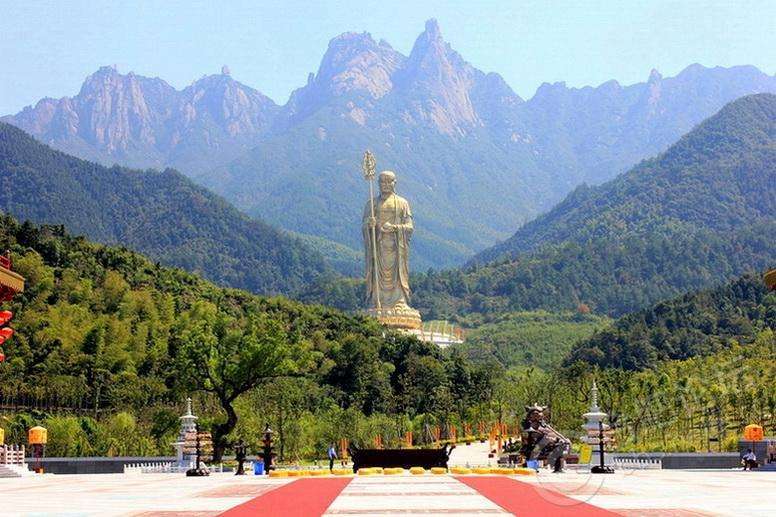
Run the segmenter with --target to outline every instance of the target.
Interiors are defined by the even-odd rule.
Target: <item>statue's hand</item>
[[[376,219],[375,217],[372,217],[368,218],[368,225],[370,229],[374,229],[376,226]]]
[[[388,232],[392,232],[396,231],[396,225],[395,225],[391,223],[387,222],[382,225],[381,230],[382,231],[387,233]]]

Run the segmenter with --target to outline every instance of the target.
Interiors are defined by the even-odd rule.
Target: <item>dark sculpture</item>
[[[234,447],[236,461],[238,462],[238,467],[235,475],[245,475],[244,467],[244,463],[246,459],[246,452],[247,448],[243,440],[241,438]]]
[[[361,449],[351,446],[348,450],[353,463],[353,471],[357,472],[359,468],[376,467],[400,467],[406,469],[417,466],[427,469],[434,467],[440,467],[447,468],[450,453],[456,446],[448,445],[442,448],[426,449]]]
[[[269,473],[270,469],[274,469],[273,463],[273,459],[277,454],[273,452],[272,439],[273,432],[270,428],[268,422],[265,427],[263,441],[263,450],[257,455],[263,460],[265,472]]]
[[[570,441],[564,436],[553,428],[545,421],[544,414],[545,407],[535,405],[526,407],[526,416],[522,423],[522,445],[521,452],[525,459],[525,467],[530,460],[545,459],[553,468],[553,472],[562,472],[565,465],[565,458],[570,450]]]
[[[605,445],[606,441],[604,431],[604,426],[602,422],[599,422],[599,465],[593,466],[591,469],[591,473],[600,474],[605,474],[614,473],[613,467],[605,465]]]

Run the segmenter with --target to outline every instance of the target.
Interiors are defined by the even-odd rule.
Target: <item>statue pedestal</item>
[[[367,315],[374,317],[387,326],[393,328],[410,330],[422,328],[422,320],[418,311],[408,306],[402,306],[389,309],[381,309],[371,308],[366,311]]]
[[[390,309],[383,309],[379,310],[372,308],[366,310],[366,315],[373,317],[386,326],[397,330],[405,334],[414,336],[420,340],[435,344],[443,349],[455,344],[460,344],[464,342],[463,332],[446,322],[432,322],[429,328],[424,329],[422,320],[418,311],[408,306],[404,305]]]

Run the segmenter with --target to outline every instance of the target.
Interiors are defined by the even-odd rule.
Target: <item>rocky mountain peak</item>
[[[277,124],[278,128],[286,127],[294,122],[302,119],[314,112],[334,99],[346,97],[348,100],[344,115],[349,117],[360,125],[364,125],[369,117],[368,104],[385,96],[394,88],[394,75],[403,65],[407,59],[384,41],[376,42],[368,32],[361,33],[347,32],[332,39],[322,59],[317,73],[309,75],[305,86],[294,91],[284,109],[284,115]]]
[[[698,63],[693,63],[684,68],[676,77],[679,78],[693,77],[698,75],[702,73],[707,69],[702,65]]]
[[[396,83],[401,85],[404,94],[418,100],[409,115],[418,121],[434,125],[439,131],[450,135],[465,134],[470,127],[482,124],[470,99],[470,92],[478,75],[483,75],[470,65],[444,41],[436,19],[431,19],[426,22],[425,31],[417,38],[404,69],[397,73]]]
[[[444,48],[445,43],[443,39],[440,27],[436,19],[432,18],[425,22],[425,31],[420,35],[416,41],[416,46],[420,43],[430,46],[437,45]]]
[[[441,31],[439,27],[438,21],[434,18],[429,18],[425,23],[425,33],[431,37],[436,37],[441,39]]]
[[[160,113],[171,96],[175,91],[173,87],[160,79],[148,79],[131,73],[124,75],[119,73],[115,66],[103,66],[85,80],[78,95],[70,102],[62,102],[60,117],[71,121],[68,127],[82,138],[87,141],[106,148],[110,152],[124,152],[136,144],[153,145],[157,142],[154,127],[159,121]]]
[[[543,82],[537,89],[534,95],[531,99],[532,103],[558,102],[558,99],[568,95],[570,90],[564,81],[559,81],[553,83]]]
[[[181,92],[181,100],[178,109],[181,115],[178,119],[177,127],[182,128],[207,120],[214,121],[232,137],[244,134],[257,134],[270,125],[272,117],[279,108],[273,101],[256,90],[237,81],[222,70],[222,73],[203,77]]]
[[[653,84],[658,82],[662,80],[662,76],[658,70],[653,68],[651,71],[647,82],[650,84]]]
[[[438,66],[443,66],[453,61],[459,62],[455,64],[466,64],[458,54],[444,41],[438,24],[435,19],[430,19],[426,23],[424,32],[419,35],[414,44],[410,54],[408,66],[425,66],[429,67]]]
[[[645,105],[647,108],[646,116],[653,117],[659,115],[659,110],[658,106],[660,103],[662,92],[662,76],[656,69],[652,69],[646,84],[645,94],[646,96]]]
[[[377,43],[368,32],[362,33],[345,33],[331,40],[314,80],[315,87],[321,93],[327,93],[331,95],[340,95],[353,91],[362,91],[377,99],[389,92],[393,86],[391,78],[394,73],[403,63],[405,58],[384,41]]]

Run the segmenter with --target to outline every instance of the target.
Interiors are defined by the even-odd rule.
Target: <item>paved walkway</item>
[[[488,458],[489,450],[489,443],[475,442],[468,446],[464,445],[459,445],[452,451],[448,462],[448,466],[474,466],[491,465],[496,466],[496,460],[493,458]]]
[[[355,478],[331,505],[325,515],[348,515],[352,517],[361,517],[379,515],[423,515],[427,516],[442,515],[510,515],[496,504],[451,476],[429,476],[401,476],[365,477]]]
[[[237,477],[227,474],[215,474],[207,478],[187,478],[177,474],[99,475],[50,475],[0,480],[0,516],[34,516],[47,515],[70,516],[199,517],[213,516],[248,503],[255,509],[243,515],[256,515],[255,508],[265,508],[271,501],[284,517],[303,515],[300,502],[317,500],[327,515],[369,516],[384,515],[507,515],[513,511],[522,516],[532,514],[531,508],[553,515],[571,510],[576,514],[599,514],[602,509],[628,516],[776,515],[772,499],[776,482],[776,472],[646,470],[595,476],[572,472],[556,475],[543,471],[537,476],[410,476],[372,476],[348,478],[269,478],[251,476]],[[521,511],[514,510],[513,504],[518,504]]]

